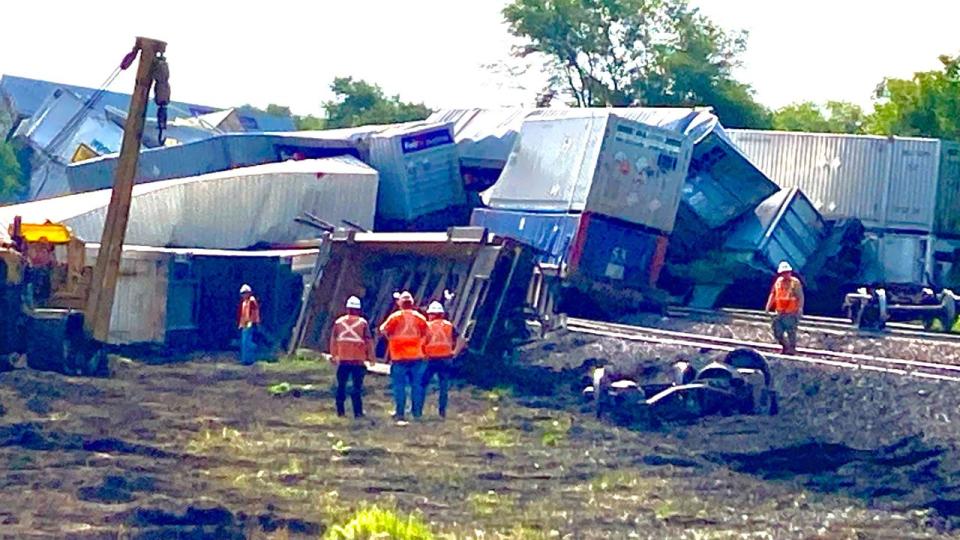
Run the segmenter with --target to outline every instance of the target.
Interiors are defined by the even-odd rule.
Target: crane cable
[[[49,156],[47,157],[56,158],[53,154],[75,128],[79,126],[87,112],[93,108],[106,92],[108,87],[119,76],[120,72],[128,69],[135,59],[139,49],[135,47],[125,55],[121,62],[105,80],[93,94],[91,94],[81,107],[68,121],[60,131],[42,151]]]

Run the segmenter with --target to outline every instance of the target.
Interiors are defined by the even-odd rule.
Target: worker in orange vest
[[[435,373],[438,378],[439,389],[438,398],[438,410],[440,417],[446,417],[449,380],[453,367],[453,361],[460,349],[459,336],[453,324],[445,318],[445,311],[443,306],[440,302],[434,301],[427,308],[427,336],[424,348],[424,352],[427,359],[427,368],[422,382],[424,396]]]
[[[254,327],[261,323],[259,303],[252,293],[252,289],[249,284],[244,284],[240,289],[241,301],[238,310],[238,327],[241,332],[241,363],[245,365],[253,364],[254,359],[254,344],[253,337]]]
[[[359,418],[364,416],[362,403],[363,383],[367,368],[366,364],[374,362],[374,348],[368,322],[362,315],[362,307],[360,299],[352,295],[346,302],[347,313],[335,321],[330,340],[331,361],[337,366],[336,378],[337,382],[336,397],[336,405],[337,415],[341,417],[345,416],[346,387],[348,380],[352,380],[351,399],[354,417]]]
[[[423,347],[427,332],[427,320],[416,309],[414,299],[411,293],[405,291],[394,295],[397,301],[398,309],[384,321],[378,330],[388,339],[388,358],[391,365],[391,383],[395,406],[394,420],[404,422],[405,415],[407,386],[411,391],[413,417],[419,418],[422,412],[424,394],[422,382],[426,368]]]
[[[796,354],[797,330],[803,314],[804,302],[804,295],[802,283],[793,273],[793,269],[788,262],[784,261],[778,265],[778,274],[767,301],[766,310],[774,313],[772,328],[775,339],[780,343],[784,354]]]

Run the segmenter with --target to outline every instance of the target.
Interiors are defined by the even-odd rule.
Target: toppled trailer
[[[484,355],[496,355],[510,349],[516,339],[526,339],[527,298],[534,267],[534,250],[514,241],[489,234],[485,229],[463,227],[437,233],[371,233],[337,230],[321,240],[321,248],[314,271],[305,287],[301,312],[291,342],[291,351],[299,348],[326,351],[333,322],[342,313],[345,300],[351,295],[361,298],[367,318],[373,324],[379,324],[394,308],[393,292],[400,290],[411,291],[419,305],[424,306],[434,300],[444,302],[449,319],[456,325],[472,353]],[[382,357],[386,346],[382,339],[377,344],[378,356]]]

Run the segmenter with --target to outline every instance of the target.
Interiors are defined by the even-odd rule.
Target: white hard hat
[[[253,292],[251,286],[247,284],[243,284],[240,289],[240,294],[249,293]]]
[[[443,305],[439,302],[435,301],[429,305],[427,310],[427,314],[443,314],[445,313]]]
[[[783,261],[779,263],[777,273],[780,274],[778,273],[792,272],[793,270],[792,266],[787,261]]]
[[[413,303],[414,301],[413,295],[408,291],[404,291],[400,293],[394,293],[394,297],[397,301],[402,303],[405,302]]]
[[[352,296],[347,299],[346,305],[346,309],[354,309],[358,310],[362,308],[360,299],[356,296]]]

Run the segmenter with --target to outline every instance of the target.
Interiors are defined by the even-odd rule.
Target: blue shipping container
[[[655,285],[665,256],[667,237],[619,220],[588,213],[543,213],[490,209],[474,209],[470,225],[484,227],[493,233],[525,243],[543,251],[541,261],[552,264],[566,265],[569,278],[614,283],[629,287],[647,288]]]

